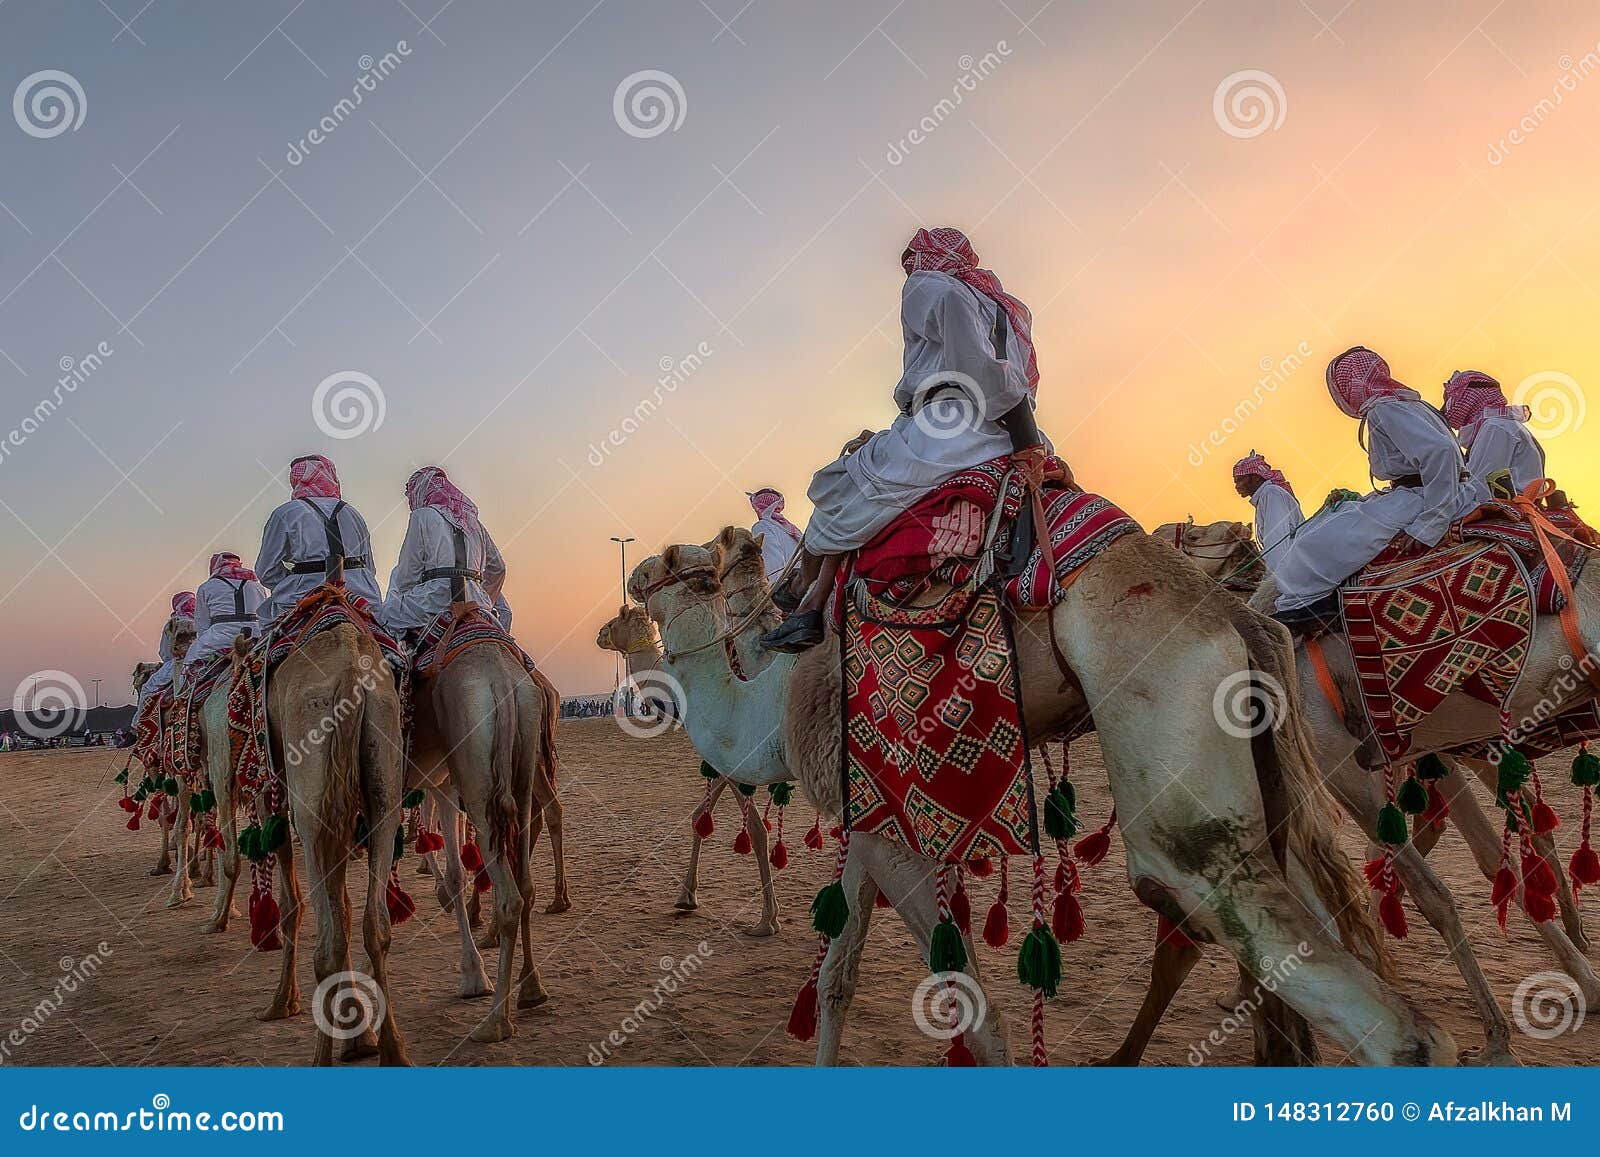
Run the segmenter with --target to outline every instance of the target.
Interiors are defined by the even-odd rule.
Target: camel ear
[[[665,569],[669,574],[676,574],[680,569],[681,546],[677,543],[667,547],[662,556],[662,562]]]
[[[719,532],[716,542],[718,548],[725,554],[731,551],[737,543],[738,528],[732,525],[725,525]]]
[[[764,547],[766,532],[762,532],[752,536],[752,542],[758,552]]]

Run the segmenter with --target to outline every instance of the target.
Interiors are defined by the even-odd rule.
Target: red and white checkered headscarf
[[[437,507],[458,529],[475,534],[480,528],[477,507],[461,490],[451,483],[441,468],[430,466],[419,469],[408,480],[405,491],[409,507],[413,512],[423,505]]]
[[[171,602],[172,612],[180,618],[194,619],[196,608],[196,597],[194,592],[186,591],[173,594]]]
[[[1293,496],[1293,490],[1282,472],[1273,468],[1262,455],[1252,450],[1251,454],[1235,463],[1233,469],[1233,477],[1237,479],[1243,477],[1259,477],[1265,481],[1281,487]]]
[[[1030,394],[1036,395],[1039,378],[1036,355],[1031,333],[1031,314],[1026,305],[1012,295],[1005,293],[997,276],[992,271],[978,267],[978,258],[965,234],[953,227],[918,229],[900,258],[907,275],[917,271],[935,271],[949,274],[1000,305],[1008,315],[1012,339],[1020,343],[1025,354],[1023,361]]]
[[[1526,423],[1530,415],[1528,406],[1510,406],[1498,381],[1480,370],[1455,371],[1444,385],[1444,415],[1449,424],[1458,430],[1460,445],[1470,448],[1485,420],[1494,417],[1503,417]]]
[[[748,494],[753,509],[759,520],[769,520],[781,527],[797,542],[803,538],[803,533],[782,514],[785,502],[784,496],[779,492],[770,488],[764,488]]]
[[[334,464],[323,455],[310,455],[293,460],[289,470],[289,480],[293,498],[318,497],[341,498],[340,485]]]
[[[240,556],[232,552],[218,552],[211,556],[209,567],[209,576],[235,580],[256,581],[256,575],[252,570],[243,566]]]
[[[1334,358],[1328,365],[1326,373],[1327,386],[1334,401],[1348,417],[1361,417],[1372,403],[1389,398],[1420,401],[1420,395],[1392,377],[1387,362],[1380,356],[1366,347],[1356,346]]]

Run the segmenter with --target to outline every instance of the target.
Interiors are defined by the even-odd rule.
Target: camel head
[[[198,636],[191,620],[183,620],[174,630],[172,641],[172,651],[176,662],[181,664]]]
[[[725,595],[731,600],[740,594],[752,600],[765,594],[768,588],[765,563],[762,551],[765,535],[754,535],[746,528],[730,525],[723,528],[717,538],[706,544],[706,548],[717,554],[721,586]]]
[[[630,598],[641,604],[656,622],[662,622],[662,617],[651,605],[657,593],[679,588],[702,598],[717,595],[720,591],[720,561],[718,553],[704,545],[682,544],[669,546],[660,554],[646,559],[635,567],[628,580],[627,591]]]
[[[654,650],[657,646],[657,630],[642,606],[628,604],[621,607],[617,615],[602,626],[597,634],[596,643],[601,649],[613,651],[626,655]]]
[[[135,697],[141,692],[144,686],[159,668],[159,664],[152,662],[141,662],[136,664],[131,673],[130,680]]]
[[[1186,555],[1210,578],[1219,581],[1243,568],[1254,570],[1248,564],[1258,561],[1249,525],[1238,521],[1223,521],[1198,525],[1191,520],[1182,524],[1164,524],[1152,532],[1152,537],[1176,548]]]

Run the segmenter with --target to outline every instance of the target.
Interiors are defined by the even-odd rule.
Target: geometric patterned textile
[[[1030,764],[1022,719],[1010,630],[1002,604],[992,589],[951,591],[937,606],[909,610],[860,593],[844,601],[840,648],[845,698],[843,749],[846,828],[886,836],[913,851],[943,862],[1034,852],[1037,847]]]
[[[1524,563],[1510,547],[1500,542],[1468,541],[1416,558],[1372,563],[1340,590],[1343,614],[1367,718],[1390,760],[1401,758],[1410,747],[1410,733],[1447,696],[1460,690],[1502,709],[1508,703],[1525,663],[1535,625],[1532,587]]]
[[[412,657],[412,671],[416,678],[435,676],[471,646],[489,643],[504,646],[531,673],[536,670],[534,662],[505,631],[498,621],[480,609],[475,608],[455,620],[451,611],[443,612],[418,640]],[[445,649],[440,653],[441,643]]]

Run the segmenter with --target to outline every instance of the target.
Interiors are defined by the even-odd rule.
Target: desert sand
[[[418,902],[418,917],[396,929],[391,963],[398,1020],[417,1064],[572,1065],[809,1065],[813,1047],[787,1039],[782,1027],[816,950],[807,906],[832,869],[833,848],[813,853],[801,845],[814,811],[799,797],[785,824],[791,866],[776,876],[784,924],[778,937],[756,940],[742,933],[760,915],[755,865],[730,848],[739,823],[731,792],[719,806],[716,830],[702,856],[698,911],[684,916],[671,908],[690,847],[688,818],[702,791],[697,757],[681,733],[641,740],[602,719],[562,722],[559,739],[573,910],[553,917],[542,912],[551,877],[548,847],[541,843],[534,866],[541,890],[532,926],[550,1004],[516,1016],[517,1035],[501,1045],[478,1045],[466,1038],[488,1003],[456,998],[456,929],[409,855],[401,877]],[[7,1063],[33,1065],[306,1064],[312,1052],[310,1015],[261,1024],[280,956],[251,951],[243,918],[221,936],[201,933],[214,893],[203,887],[185,908],[166,909],[168,878],[151,878],[160,836],[154,824],[127,833],[113,780],[125,753],[100,750],[0,755],[0,1029]],[[1065,949],[1067,980],[1046,1011],[1052,1064],[1088,1064],[1113,1050],[1138,1006],[1147,978],[1156,918],[1132,899],[1119,839],[1107,861],[1085,875],[1087,935]],[[876,912],[843,1048],[845,1064],[924,1065],[938,1063],[943,1047],[917,1030],[911,1014],[912,994],[926,973],[893,911]],[[1553,967],[1525,920],[1514,913],[1509,938],[1500,936],[1484,883],[1453,830],[1432,855],[1460,897],[1471,939],[1504,1005],[1525,976]],[[1230,959],[1210,949],[1149,1048],[1147,1063],[1184,1066],[1214,1029],[1223,1037],[1206,1064],[1249,1064],[1252,1053],[1248,1028],[1226,1035],[1216,999],[1235,979]],[[1408,904],[1412,933],[1395,954],[1411,996],[1469,1047],[1481,1039],[1462,984],[1439,939]],[[987,992],[1007,1016],[1014,1055],[1026,1059],[1028,995],[1015,980],[1013,950],[979,945]],[[1600,1027],[1592,1026],[1547,1041],[1518,1034],[1515,1046],[1527,1064],[1593,1064],[1600,1059]],[[1102,823],[1110,802],[1093,738],[1074,744],[1074,772],[1087,825]],[[1556,834],[1568,853],[1576,840],[1576,792],[1566,784],[1567,754],[1544,761],[1547,787],[1569,825]],[[37,1007],[89,952],[103,956],[97,970],[42,1016]],[[968,883],[979,923],[998,884],[995,877]],[[636,1010],[669,971],[681,978],[659,1007]],[[1021,928],[1025,887],[1013,886],[1013,930]],[[1354,857],[1362,855],[1362,835],[1347,823],[1341,831]],[[314,987],[308,950],[300,958],[303,999]],[[1324,1041],[1325,1061],[1338,1064],[1342,1052]]]

